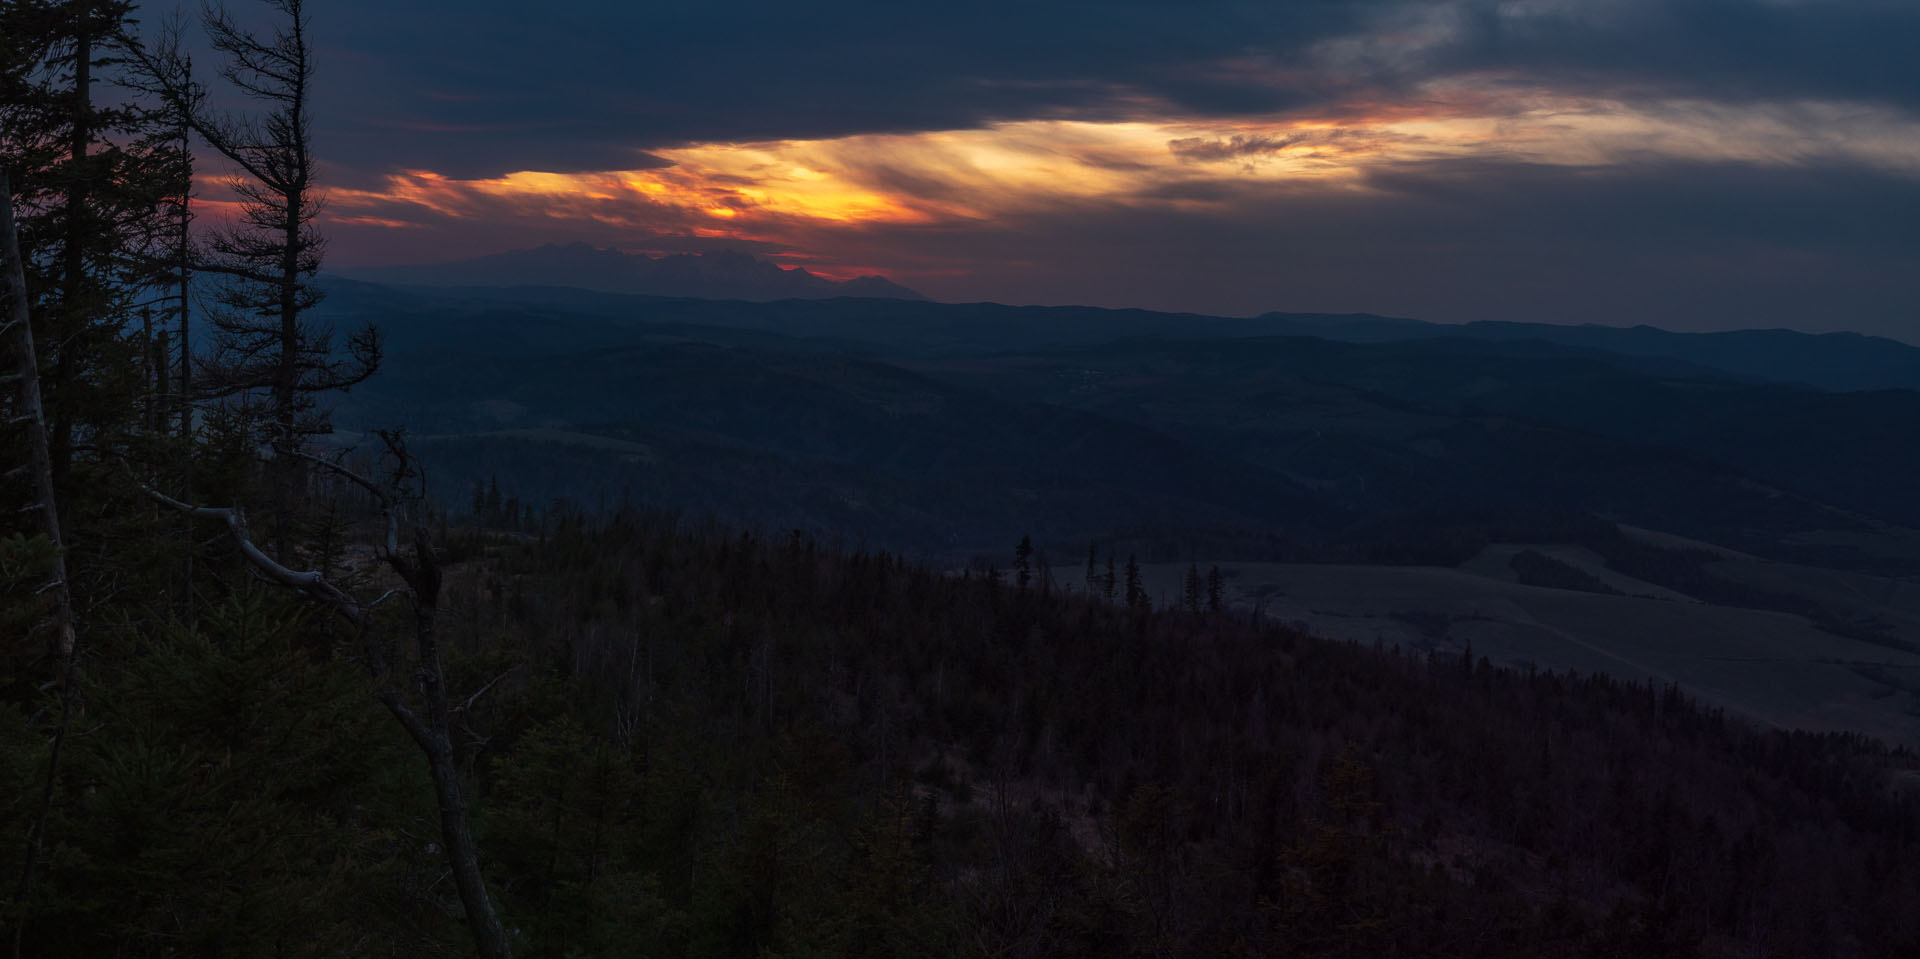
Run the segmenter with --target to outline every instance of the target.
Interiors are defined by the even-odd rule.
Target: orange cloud
[[[1089,204],[1203,210],[1231,204],[1251,191],[1369,190],[1369,174],[1393,166],[1456,159],[1488,159],[1576,167],[1665,159],[1789,164],[1839,156],[1880,167],[1920,173],[1920,125],[1900,113],[1818,103],[1735,106],[1688,101],[1636,105],[1508,87],[1484,78],[1436,85],[1393,100],[1356,101],[1312,114],[1237,121],[1178,119],[1108,122],[1034,120],[971,129],[746,143],[698,143],[650,151],[666,164],[649,169],[564,173],[525,171],[489,179],[458,180],[425,169],[395,173],[376,189],[342,189],[331,192],[332,223],[365,228],[414,224],[513,223],[527,246],[568,230],[620,247],[622,236],[732,237],[791,251],[788,257],[830,275],[877,270],[834,252],[862,248],[858,234],[867,227],[943,230]],[[903,250],[892,273],[948,274],[965,264],[907,260]]]

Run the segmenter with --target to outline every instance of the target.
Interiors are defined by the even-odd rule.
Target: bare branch
[[[474,703],[494,686],[518,669],[517,665],[510,668],[485,684],[468,698],[462,705],[454,708],[453,712],[465,712],[470,710]]]
[[[237,547],[250,564],[274,582],[303,593],[322,603],[360,629],[368,629],[372,621],[370,609],[333,584],[318,570],[293,570],[271,558],[254,543],[242,510],[237,507],[222,508],[197,506],[183,502],[142,484],[135,485],[156,502],[198,518],[214,520],[224,523]]]
[[[375,696],[395,717],[423,751],[428,753],[431,759],[436,745],[436,738],[427,724],[411,707],[397,689],[389,685],[383,685],[376,690]]]
[[[290,455],[313,464],[351,482],[367,491],[384,507],[392,506],[392,498],[387,491],[372,481],[335,461],[296,449],[276,451],[276,455]]]

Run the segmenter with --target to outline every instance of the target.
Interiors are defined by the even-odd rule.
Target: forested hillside
[[[1511,673],[1467,658],[1422,658],[1314,638],[1220,614],[1154,611],[1088,600],[1039,575],[946,576],[881,554],[840,553],[799,537],[760,538],[655,513],[591,523],[565,516],[536,538],[452,529],[443,627],[461,773],[473,791],[480,852],[516,951],[525,956],[742,955],[1893,956],[1920,946],[1920,810],[1913,793],[1916,759],[1860,738],[1762,730],[1698,708],[1673,691],[1585,676]],[[468,948],[438,849],[431,795],[398,728],[382,720],[330,622],[275,592],[240,584],[190,628],[131,628],[97,651],[87,729],[70,742],[44,889],[33,904],[28,955],[456,954]],[[13,781],[32,781],[45,744],[9,707],[4,757]],[[5,835],[19,836],[19,804],[7,807]]]
[[[1074,543],[1132,526],[1158,550],[1181,555],[1192,542],[1235,530],[1245,542],[1233,558],[1256,559],[1261,535],[1285,538],[1296,556],[1338,557],[1391,523],[1408,546],[1471,513],[1498,526],[1537,510],[1584,513],[1721,544],[1772,559],[1907,575],[1920,566],[1912,495],[1913,449],[1886,437],[1920,430],[1920,394],[1909,390],[1834,392],[1748,380],[1698,364],[1535,339],[1440,337],[1343,343],[1332,319],[1317,324],[1117,311],[849,300],[748,303],[609,296],[566,290],[406,291],[339,282],[326,310],[344,324],[380,320],[391,348],[385,375],[341,398],[343,428],[409,423],[442,498],[463,498],[480,481],[542,508],[556,498],[712,511],[731,520],[849,535],[948,563],[1027,532],[1053,543]]]

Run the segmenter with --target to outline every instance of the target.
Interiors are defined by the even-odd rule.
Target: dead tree
[[[229,87],[261,107],[256,117],[208,108],[206,90],[194,80],[176,42],[136,53],[144,80],[165,98],[169,108],[213,151],[239,170],[229,184],[240,200],[238,221],[208,232],[207,256],[193,265],[209,281],[201,287],[212,308],[204,315],[213,333],[213,351],[200,361],[193,392],[199,400],[229,399],[257,409],[264,421],[264,444],[277,454],[265,463],[274,510],[272,543],[278,563],[292,563],[290,523],[302,474],[299,454],[312,436],[332,431],[326,415],[315,403],[317,394],[349,388],[373,375],[382,357],[378,331],[370,325],[347,336],[344,358],[335,351],[330,330],[305,316],[323,297],[315,281],[325,244],[313,225],[322,208],[310,131],[309,96],[314,67],[304,0],[264,0],[280,17],[280,23],[264,35],[248,31],[221,6],[208,7],[204,20],[208,41],[225,59],[216,71]]]
[[[195,87],[191,56],[186,51],[186,19],[177,10],[162,20],[157,32],[149,41],[124,30],[115,39],[115,46],[127,54],[119,84],[159,104],[149,113],[150,133],[173,188],[160,190],[158,201],[165,225],[148,249],[147,282],[155,289],[172,293],[159,301],[173,321],[171,350],[163,349],[155,360],[162,378],[171,378],[169,386],[158,391],[163,399],[159,432],[166,432],[168,421],[174,421],[181,450],[192,450],[195,433],[194,344],[192,314],[192,281],[197,257],[193,236],[195,198],[192,111],[197,102],[191,94]],[[182,559],[180,600],[189,622],[193,619],[194,552],[189,550]],[[194,501],[194,457],[187,455],[178,458],[180,498]],[[191,530],[192,518],[182,517]]]
[[[0,375],[0,381],[15,388],[14,420],[27,434],[27,462],[6,470],[9,478],[29,473],[36,496],[22,512],[38,513],[40,531],[52,547],[52,566],[40,593],[51,596],[51,623],[61,707],[51,746],[38,810],[29,832],[18,897],[21,914],[15,917],[13,955],[18,956],[55,787],[62,748],[70,723],[76,692],[72,681],[77,641],[55,490],[47,424],[41,401],[38,360],[29,320],[28,297],[14,214],[11,182],[5,170],[0,168],[0,280],[5,283],[7,309],[0,316],[0,350],[13,353],[14,371]]]
[[[508,959],[511,947],[486,890],[459,783],[457,757],[451,739],[451,712],[439,650],[438,607],[442,575],[425,525],[414,524],[408,550],[401,547],[401,524],[410,501],[409,487],[418,476],[399,432],[379,432],[394,469],[379,483],[332,460],[299,452],[292,454],[367,491],[379,506],[385,529],[375,552],[404,585],[372,599],[359,598],[329,580],[324,570],[294,570],[276,560],[256,544],[240,507],[212,508],[183,502],[149,488],[145,492],[158,502],[197,518],[223,523],[245,560],[269,581],[296,592],[340,617],[353,633],[360,655],[374,683],[374,696],[404,728],[425,757],[434,784],[448,860],[479,955],[485,959]],[[376,613],[385,600],[404,592],[412,601],[411,621],[417,660],[413,673],[419,704],[403,688],[388,624]]]
[[[51,575],[43,590],[51,594],[55,607],[53,623],[56,653],[64,663],[73,656],[75,641],[60,522],[54,490],[48,428],[41,401],[38,360],[29,320],[28,299],[11,195],[11,183],[5,171],[0,169],[0,277],[6,284],[8,309],[0,323],[0,348],[12,353],[14,371],[0,375],[0,383],[13,386],[16,403],[13,419],[27,434],[27,462],[8,469],[8,478],[26,476],[33,483],[36,498],[21,512],[36,512],[40,519],[39,527],[55,550]]]

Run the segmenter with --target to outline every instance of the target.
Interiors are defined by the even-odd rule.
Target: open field
[[[1460,653],[1468,649],[1501,665],[1603,673],[1627,680],[1674,684],[1704,702],[1770,725],[1820,731],[1855,731],[1920,748],[1920,655],[1828,633],[1800,615],[1710,605],[1604,569],[1572,547],[1528,547],[1501,544],[1459,568],[1247,563],[1221,564],[1231,606],[1326,637],[1420,652]],[[1830,596],[1852,593],[1881,612],[1902,639],[1920,639],[1920,587],[1907,582],[1732,559],[1728,576]],[[1514,583],[1501,560],[1526,547],[1607,577],[1623,597]],[[1159,607],[1178,604],[1187,564],[1143,565],[1143,580]],[[1084,568],[1058,568],[1056,580],[1083,589]]]

